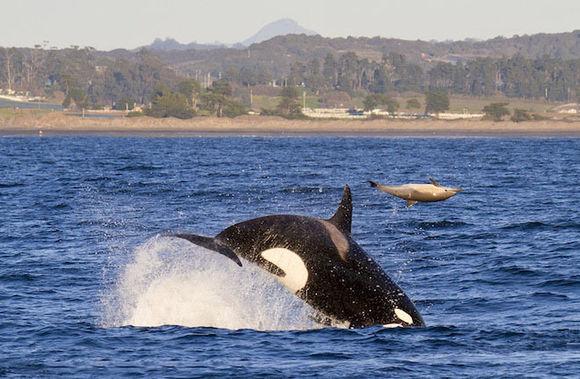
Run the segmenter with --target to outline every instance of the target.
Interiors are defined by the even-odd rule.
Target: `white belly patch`
[[[299,255],[292,251],[284,248],[274,248],[263,251],[261,254],[262,257],[285,272],[285,276],[281,277],[277,277],[280,283],[281,283],[291,291],[295,293],[304,288],[307,282],[309,273],[303,261]]]

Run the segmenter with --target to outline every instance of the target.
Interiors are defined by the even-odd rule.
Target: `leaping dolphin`
[[[461,188],[446,187],[442,186],[433,178],[429,178],[431,183],[429,184],[420,184],[412,183],[408,184],[391,186],[387,185],[383,185],[373,181],[369,181],[371,187],[377,188],[379,190],[400,198],[406,200],[407,207],[410,207],[414,205],[418,202],[436,202],[445,200],[453,196],[462,191]]]
[[[230,226],[213,238],[189,234],[177,234],[173,235],[229,257],[241,266],[240,258],[258,266],[275,276],[285,287],[320,313],[319,318],[327,320],[329,324],[345,324],[352,328],[380,325],[388,327],[420,327],[425,325],[420,314],[412,302],[381,268],[351,237],[352,211],[352,199],[349,187],[345,186],[341,203],[334,215],[327,220],[304,216],[286,215],[275,215],[257,218]]]

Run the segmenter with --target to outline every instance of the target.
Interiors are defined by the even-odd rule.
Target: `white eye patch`
[[[294,293],[295,293],[304,288],[307,282],[309,274],[304,262],[300,256],[293,251],[283,248],[273,248],[263,251],[261,254],[262,257],[279,268],[284,271],[285,275],[277,278],[284,286]]]

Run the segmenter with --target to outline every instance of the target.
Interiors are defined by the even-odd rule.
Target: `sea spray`
[[[189,327],[213,327],[231,329],[279,330],[299,330],[319,327],[311,318],[314,310],[290,293],[269,274],[245,260],[242,268],[226,257],[181,240],[164,237],[154,237],[136,248],[131,259],[119,272],[115,285],[105,295],[103,301],[105,307],[104,326],[125,326],[154,327],[164,325],[177,325]]]

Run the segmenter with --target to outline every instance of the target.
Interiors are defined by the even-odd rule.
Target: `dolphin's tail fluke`
[[[243,266],[239,258],[233,250],[221,243],[217,240],[213,238],[191,234],[183,233],[177,233],[175,234],[165,234],[164,236],[170,237],[174,237],[184,239],[196,245],[212,251],[214,251],[227,257],[234,261],[238,266]]]
[[[379,184],[377,182],[371,181],[370,180],[368,181],[371,187],[375,188],[379,186]]]

